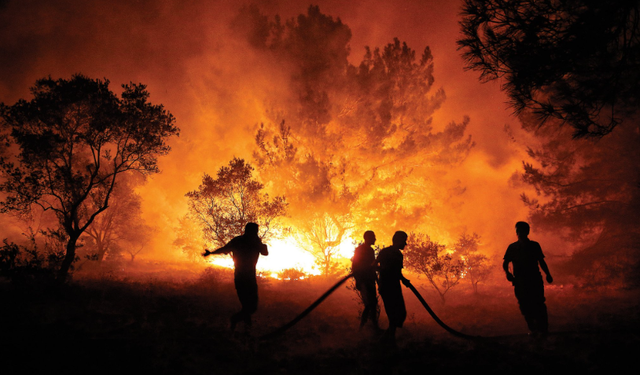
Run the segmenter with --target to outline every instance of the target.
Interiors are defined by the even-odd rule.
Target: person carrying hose
[[[360,328],[364,326],[368,320],[371,320],[374,330],[379,332],[378,319],[378,302],[376,288],[377,275],[376,272],[376,259],[374,250],[372,247],[377,240],[373,231],[368,230],[364,234],[364,243],[358,246],[355,250],[352,260],[352,270],[355,280],[355,286],[359,293],[363,303],[364,307],[361,317]]]
[[[379,266],[379,292],[382,298],[385,310],[389,321],[389,325],[383,336],[383,341],[393,344],[395,344],[395,333],[397,328],[402,328],[404,322],[407,314],[401,286],[401,281],[406,287],[410,284],[409,280],[404,277],[402,273],[403,263],[403,255],[401,251],[404,249],[407,243],[408,235],[402,231],[397,231],[392,238],[392,246],[382,249],[377,257],[376,262]]]

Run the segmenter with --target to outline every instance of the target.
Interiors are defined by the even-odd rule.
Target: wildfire
[[[285,270],[291,269],[295,269],[300,271],[307,275],[312,275],[316,276],[321,274],[321,270],[316,263],[313,255],[303,249],[293,236],[281,239],[271,240],[268,245],[269,247],[269,256],[264,257],[260,256],[257,266],[257,271],[272,278],[280,279],[279,273]],[[353,255],[355,247],[351,238],[348,237],[338,245],[336,253],[337,261],[347,266]],[[217,266],[228,268],[233,268],[234,264],[231,256],[213,256],[208,258],[208,262]]]

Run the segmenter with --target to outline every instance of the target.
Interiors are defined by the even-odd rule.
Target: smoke
[[[185,193],[197,187],[204,172],[213,173],[234,156],[251,160],[255,148],[254,137],[260,123],[278,117],[270,112],[276,103],[292,103],[305,83],[294,78],[303,71],[294,72],[292,66],[307,67],[311,73],[318,67],[297,63],[255,46],[265,37],[258,32],[248,38],[238,15],[250,5],[221,1],[102,1],[86,2],[73,0],[50,2],[44,1],[5,1],[0,9],[0,101],[9,104],[29,96],[28,88],[39,78],[46,76],[69,78],[76,71],[92,77],[107,77],[116,93],[120,84],[132,81],[147,84],[152,103],[161,103],[176,116],[181,132],[180,138],[172,140],[172,152],[159,163],[162,173],[148,178],[146,184],[139,188],[145,220],[161,230],[149,247],[157,250],[152,257],[174,257],[179,254],[172,246],[174,229],[187,209]],[[427,224],[433,239],[451,242],[462,232],[478,232],[483,238],[483,251],[498,258],[512,239],[514,221],[525,219],[527,211],[518,198],[524,187],[510,184],[510,177],[522,168],[524,135],[515,124],[511,136],[503,130],[505,124],[515,123],[506,109],[505,99],[497,84],[479,84],[475,73],[465,72],[455,44],[458,34],[459,2],[410,0],[371,2],[317,1],[321,13],[341,22],[348,30],[332,39],[347,43],[349,54],[333,57],[357,67],[366,53],[365,46],[382,48],[396,37],[419,54],[428,46],[433,55],[433,86],[429,95],[445,92],[429,123],[434,133],[442,132],[450,136],[471,135],[475,145],[462,164],[454,169],[411,181],[404,189],[425,190],[422,182],[437,191],[437,199],[422,202],[439,220]],[[257,6],[261,14],[272,20],[277,13],[283,24],[307,12],[309,4],[292,1],[265,1]],[[427,218],[425,209],[417,207],[401,214],[416,224]],[[322,179],[310,159],[304,172]],[[380,196],[380,211],[393,197],[392,193]],[[289,59],[299,58],[300,49],[287,51]],[[315,56],[307,56],[306,64],[317,62]],[[452,129],[451,124],[466,124],[459,130]],[[369,136],[375,138],[377,129],[373,129]],[[323,98],[309,98],[319,104]]]

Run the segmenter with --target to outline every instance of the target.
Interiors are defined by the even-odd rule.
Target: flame
[[[278,273],[288,269],[297,269],[303,272],[307,275],[317,276],[321,274],[321,270],[316,263],[313,255],[303,249],[296,241],[294,237],[290,236],[282,239],[271,240],[269,244],[269,256],[260,256],[257,265],[257,271],[274,279],[280,279]],[[355,248],[353,241],[349,236],[338,245],[336,255],[336,262],[346,265],[353,256]],[[234,264],[231,256],[213,256],[208,258],[208,263],[225,268],[233,268]]]
[[[265,257],[260,256],[257,267],[258,271],[269,272],[277,277],[277,273],[287,269],[295,268],[301,270],[305,273],[311,275],[320,275],[320,270],[316,267],[314,256],[303,250],[293,237],[286,237],[282,239],[271,240],[269,244],[269,255]]]

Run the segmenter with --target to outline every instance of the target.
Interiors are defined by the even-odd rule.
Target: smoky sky
[[[235,34],[230,26],[244,3],[231,1],[89,1],[72,0],[54,1],[0,1],[0,103],[13,104],[17,99],[29,97],[29,88],[41,77],[68,78],[75,73],[110,80],[112,90],[118,92],[121,84],[133,81],[147,84],[152,103],[161,103],[176,116],[181,136],[171,141],[173,151],[159,162],[162,173],[151,177],[139,191],[143,198],[144,216],[162,230],[154,245],[165,255],[171,254],[172,228],[187,209],[184,193],[197,187],[204,172],[212,174],[234,156],[250,159],[256,125],[263,120],[265,97],[289,95],[286,66],[270,61]],[[339,19],[351,29],[349,63],[357,65],[365,54],[364,46],[381,47],[397,38],[419,52],[429,45],[434,56],[434,89],[443,88],[447,99],[433,117],[434,128],[471,118],[466,132],[473,137],[475,147],[462,167],[453,173],[465,189],[464,206],[451,210],[450,227],[457,231],[476,231],[483,234],[491,253],[500,253],[513,238],[511,231],[514,222],[525,218],[527,212],[517,198],[524,188],[512,176],[522,167],[524,137],[515,118],[511,116],[498,82],[480,85],[476,72],[466,72],[455,42],[459,35],[458,23],[461,1],[430,1],[343,1],[313,1],[323,13]],[[304,14],[311,2],[273,0],[254,2],[263,14],[272,17],[278,14],[284,20]],[[466,221],[452,223],[462,214]]]

